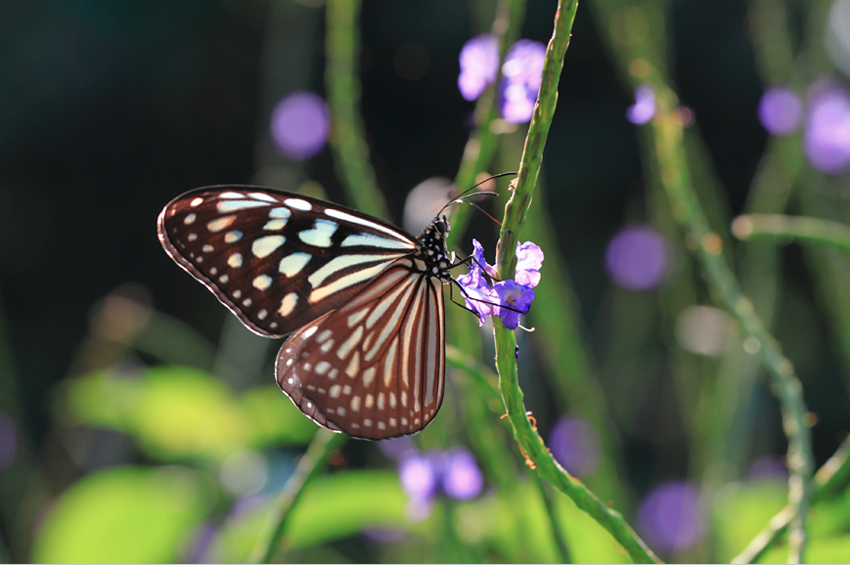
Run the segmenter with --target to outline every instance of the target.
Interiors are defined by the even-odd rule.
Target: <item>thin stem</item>
[[[347,434],[335,433],[325,429],[319,429],[305,452],[299,461],[293,474],[286,483],[277,500],[273,509],[269,514],[264,531],[251,554],[250,563],[270,563],[272,559],[278,550],[288,518],[304,491],[304,487],[317,476],[324,468],[330,453],[342,447],[348,439]]]
[[[781,243],[796,241],[815,243],[836,249],[850,255],[850,227],[838,222],[810,217],[798,217],[779,214],[748,214],[737,217],[732,225],[732,232],[738,239],[745,240],[760,238],[777,240]]]
[[[327,18],[326,49],[327,53],[325,78],[332,121],[333,134],[330,139],[334,160],[348,200],[356,208],[368,214],[387,219],[389,215],[384,198],[378,187],[374,171],[369,161],[369,151],[365,140],[364,127],[359,112],[361,88],[357,73],[360,54],[359,19],[361,0],[328,0],[326,9]]]
[[[846,440],[836,452],[819,470],[814,476],[811,497],[812,506],[822,500],[837,495],[846,488],[850,480],[850,440]],[[752,563],[758,560],[781,536],[787,529],[794,515],[794,510],[791,505],[787,505],[769,521],[765,527],[737,557],[733,558],[732,563]]]
[[[569,475],[554,459],[540,436],[527,419],[521,390],[517,378],[517,367],[514,354],[516,343],[515,334],[504,327],[500,320],[494,320],[494,330],[497,366],[501,393],[517,441],[540,476],[574,501],[578,507],[597,520],[628,553],[634,561],[650,563],[658,559],[619,514],[610,508],[580,482]],[[519,170],[517,185],[506,205],[497,258],[498,275],[502,279],[513,278],[516,266],[516,246],[540,171],[543,151],[557,102],[557,87],[577,7],[576,0],[559,0],[552,37],[547,47],[544,63],[542,81],[529,129]]]
[[[743,295],[737,281],[723,256],[722,242],[718,235],[712,232],[692,186],[689,169],[682,146],[683,125],[674,111],[677,104],[675,94],[663,83],[655,84],[658,95],[658,112],[651,124],[663,185],[671,201],[675,218],[686,233],[687,241],[701,263],[716,300],[736,318],[744,333],[761,352],[762,361],[772,378],[772,387],[781,404],[784,431],[788,438],[789,502],[794,514],[791,525],[789,562],[798,562],[802,559],[806,541],[805,523],[808,505],[813,460],[810,431],[805,422],[806,408],[802,395],[802,386],[796,375],[792,364],[782,353],[778,343],[766,329],[758,316],[750,299]]]

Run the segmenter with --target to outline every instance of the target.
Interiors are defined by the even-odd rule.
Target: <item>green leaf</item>
[[[405,517],[406,494],[401,489],[396,473],[386,471],[358,472],[350,471],[321,478],[308,485],[300,501],[292,511],[285,529],[283,539],[287,549],[305,548],[356,534],[365,528],[388,527],[400,529],[408,529],[416,526]],[[233,518],[222,526],[221,533],[212,554],[224,562],[245,562],[271,509],[271,502],[259,505]]]
[[[765,480],[748,484],[731,484],[724,488],[718,496],[714,512],[715,529],[717,536],[717,560],[726,563],[743,550],[777,512],[787,504],[787,484],[782,481]],[[787,560],[787,547],[784,556],[781,561]]]
[[[104,562],[121,563],[141,562],[156,563],[180,561],[180,551],[189,539],[192,529],[203,520],[215,498],[214,485],[203,475],[178,466],[150,470],[136,467],[112,468],[87,476],[68,488],[51,507],[36,536],[33,554],[33,562],[77,563],[82,562],[100,563]]]
[[[249,447],[260,448],[275,444],[299,445],[307,443],[315,432],[316,426],[299,412],[277,387],[261,387],[238,397],[218,379],[200,370],[177,366],[160,366],[145,370],[138,377],[128,377],[102,372],[76,379],[69,386],[66,405],[75,423],[114,428],[132,435],[149,455],[166,461],[199,458],[221,461],[234,452]]]

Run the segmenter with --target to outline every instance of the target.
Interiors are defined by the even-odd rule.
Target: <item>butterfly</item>
[[[250,186],[212,186],[189,191],[168,203],[157,218],[158,237],[166,253],[181,267],[210,290],[251,332],[275,339],[290,334],[277,355],[275,370],[277,383],[299,409],[319,425],[363,439],[386,439],[419,432],[433,420],[442,403],[445,381],[445,313],[442,286],[452,282],[450,269],[458,264],[448,252],[445,239],[450,229],[446,216],[440,215],[416,238],[389,223],[345,207],[295,193]]]

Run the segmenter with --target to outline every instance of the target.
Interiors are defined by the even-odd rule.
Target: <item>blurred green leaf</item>
[[[757,535],[768,521],[787,504],[787,486],[785,482],[777,480],[766,480],[748,484],[729,484],[719,493],[714,510],[714,523],[716,527],[717,543],[717,560],[726,563],[743,550],[755,535]],[[781,561],[787,561],[787,547]]]
[[[293,406],[275,386],[264,387],[250,391],[239,397],[217,378],[197,369],[177,366],[160,366],[145,370],[139,376],[129,377],[102,372],[74,380],[70,385],[67,396],[68,409],[76,422],[89,425],[115,428],[135,437],[143,449],[152,456],[165,460],[176,460],[195,457],[222,460],[235,451],[248,447],[260,448],[273,444],[305,444],[312,436],[317,428]]]
[[[215,492],[213,484],[201,474],[184,468],[170,467],[151,470],[133,467],[111,469],[87,476],[66,490],[50,509],[36,537],[33,554],[33,562],[78,563],[82,562],[153,563],[181,561],[180,552],[188,541],[192,528],[201,521],[214,503]]]
[[[313,422],[304,416],[301,412],[282,392],[278,386],[272,385],[252,389],[244,393],[240,398],[240,402],[247,418],[248,426],[249,441],[253,447],[258,448],[274,445],[303,445],[308,443],[315,434],[318,428]]]
[[[850,556],[850,536],[845,535],[841,537],[832,537],[824,539],[816,538],[811,538],[807,544],[806,549],[806,562],[811,563],[847,563]],[[763,555],[759,562],[764,563],[781,563],[786,562],[788,554],[788,549],[786,544],[781,544],[774,547]]]
[[[300,501],[292,511],[283,537],[287,549],[303,548],[353,535],[366,528],[389,527],[400,529],[408,529],[416,525],[406,519],[404,511],[407,499],[394,472],[384,471],[350,471],[321,478],[308,485]],[[244,562],[254,545],[271,508],[270,501],[242,512],[223,525],[220,538],[213,550],[215,557],[225,562]]]

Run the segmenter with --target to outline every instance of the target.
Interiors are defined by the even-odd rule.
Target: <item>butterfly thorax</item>
[[[452,281],[450,269],[452,265],[445,238],[451,229],[445,216],[435,217],[433,222],[427,226],[417,238],[422,244],[415,252],[413,256],[414,268],[421,272],[440,279],[446,284]]]

